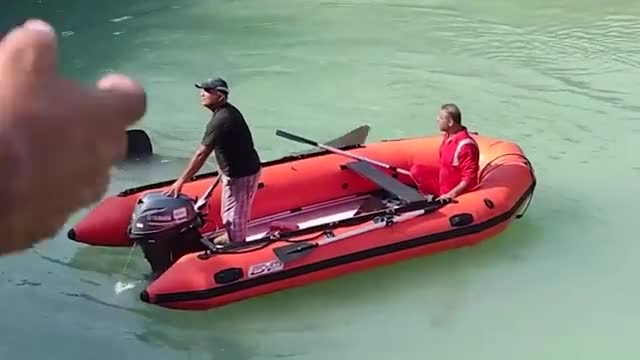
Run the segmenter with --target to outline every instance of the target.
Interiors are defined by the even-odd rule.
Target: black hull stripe
[[[315,263],[242,281],[228,285],[204,290],[159,294],[155,295],[155,299],[152,303],[157,304],[205,300],[252,288],[258,286],[276,282],[330,268],[410,249],[481,232],[489,229],[509,220],[528,198],[532,196],[536,185],[535,176],[531,185],[511,209],[484,222],[477,224],[428,235],[392,244],[345,255]]]

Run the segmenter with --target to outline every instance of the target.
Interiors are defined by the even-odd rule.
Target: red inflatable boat
[[[326,147],[329,151],[287,157],[265,163],[260,184],[253,207],[248,243],[241,245],[214,246],[211,240],[220,234],[220,187],[210,188],[217,177],[216,173],[202,174],[183,187],[184,196],[172,203],[159,192],[172,184],[173,180],[130,189],[102,201],[69,231],[69,238],[79,242],[99,246],[132,246],[135,240],[143,249],[157,276],[139,295],[142,301],[169,308],[190,309],[208,309],[232,302],[418,256],[474,244],[491,237],[504,230],[531,200],[536,183],[533,168],[520,147],[509,141],[474,135],[481,152],[479,186],[445,205],[419,193],[405,171],[415,164],[425,164],[437,171],[439,136],[392,140],[338,149]],[[203,208],[193,204],[209,188],[209,200]]]

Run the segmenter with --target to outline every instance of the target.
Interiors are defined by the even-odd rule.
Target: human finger
[[[111,115],[113,122],[117,125],[129,126],[139,120],[145,114],[147,106],[147,99],[145,91],[141,84],[124,75],[113,73],[103,76],[97,83],[97,90],[95,96],[95,105],[99,110]]]
[[[53,74],[57,64],[57,37],[55,31],[52,26],[42,20],[32,19],[19,26],[12,29],[0,41],[0,69],[6,69],[2,74],[4,80],[10,77],[15,77],[32,82],[36,80],[40,82],[46,79]]]
[[[94,151],[105,155],[106,163],[112,163],[116,160],[124,157],[126,150],[126,128],[140,119],[146,111],[146,95],[142,87],[134,81],[122,75],[111,75],[105,78],[99,84],[99,88],[87,88],[66,79],[58,79],[55,83],[55,91],[48,92],[46,100],[39,107],[39,112],[45,112],[49,118],[54,119],[47,128],[54,130],[67,137],[73,137],[70,131],[75,135],[75,139],[79,141],[89,140]]]
[[[65,120],[59,124],[64,127],[78,127],[78,131],[90,136],[97,141],[102,141],[109,138],[116,132],[125,136],[127,127],[140,119],[146,111],[146,95],[141,85],[123,75],[111,74],[102,78],[94,88],[87,88],[65,79],[58,79],[55,92],[49,94],[49,104],[64,104],[64,106],[48,106],[49,116]],[[123,144],[122,152],[126,150]]]

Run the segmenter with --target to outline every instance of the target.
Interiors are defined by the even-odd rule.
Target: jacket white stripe
[[[457,166],[459,165],[459,161],[458,157],[461,150],[464,145],[472,144],[473,146],[477,147],[477,146],[476,142],[472,139],[468,138],[461,140],[458,144],[453,157],[452,164],[453,166]]]

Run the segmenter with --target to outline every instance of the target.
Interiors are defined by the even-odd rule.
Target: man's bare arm
[[[202,145],[200,145],[190,160],[185,170],[178,180],[181,184],[185,182],[196,174],[202,167],[211,153],[212,153],[213,149]]]

